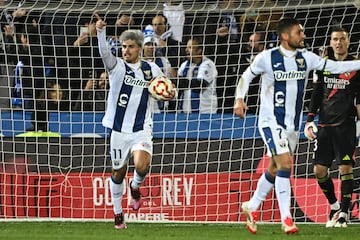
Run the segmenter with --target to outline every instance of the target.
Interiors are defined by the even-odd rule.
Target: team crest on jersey
[[[147,81],[150,81],[151,79],[151,71],[150,70],[146,70],[144,71],[143,71],[145,76],[144,76]]]
[[[279,141],[279,146],[282,148],[286,148],[287,146],[287,142],[284,138],[284,140]]]
[[[303,58],[299,58],[297,59],[296,60],[296,61],[299,65],[299,67],[304,68],[305,67],[305,63],[304,65],[305,61]]]

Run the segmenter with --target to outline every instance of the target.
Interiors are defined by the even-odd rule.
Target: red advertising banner
[[[245,221],[245,216],[240,213],[240,203],[248,200],[253,193],[260,174],[256,173],[237,174],[233,173],[205,173],[201,174],[149,174],[141,189],[142,196],[142,206],[138,212],[134,212],[130,206],[130,197],[128,187],[131,176],[127,179],[124,190],[123,205],[125,214],[128,221],[148,220],[155,221],[213,221],[232,222]],[[67,175],[55,174],[20,174],[2,173],[0,178],[1,182],[0,195],[0,218],[59,218],[92,219],[113,219],[112,203],[109,186],[109,174],[95,173],[72,173]],[[326,222],[328,205],[322,193],[317,191],[317,187],[305,187],[310,184],[310,180],[292,179],[293,191],[298,206],[309,219],[316,222]],[[262,221],[279,221],[280,217],[276,201],[272,192],[263,204],[261,214]]]
[[[149,174],[141,189],[142,195],[142,208],[137,212],[132,211],[130,204],[130,194],[126,185],[124,189],[123,206],[128,220],[187,221],[245,221],[244,216],[240,217],[239,211],[241,202],[250,198],[250,187],[254,188],[259,174],[233,174],[217,173],[207,174]],[[0,216],[7,218],[32,217],[61,218],[72,218],[109,219],[113,217],[112,204],[109,187],[110,175],[84,173],[80,174],[72,173],[67,175],[55,174],[20,174],[2,173],[1,178],[1,206]],[[263,216],[264,220],[272,217],[270,210],[268,216]],[[128,186],[130,178],[125,182]]]

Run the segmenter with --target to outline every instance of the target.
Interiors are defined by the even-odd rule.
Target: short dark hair
[[[259,42],[260,42],[264,43],[266,38],[266,34],[264,30],[262,30],[256,29],[254,32],[255,35],[256,33],[259,37]]]
[[[203,49],[203,41],[202,37],[198,36],[193,36],[195,37],[191,38],[191,40],[196,42],[197,49],[198,48]]]
[[[157,17],[161,17],[164,19],[164,23],[167,27],[168,21],[167,17],[163,14],[158,14],[153,17],[153,18]]]
[[[279,36],[286,31],[287,31],[292,27],[295,25],[299,25],[300,23],[299,21],[293,18],[282,18],[278,23],[276,30],[277,35]]]
[[[349,33],[346,29],[341,27],[335,26],[336,27],[332,27],[331,32],[331,33],[336,32],[345,32],[348,36],[349,34]]]

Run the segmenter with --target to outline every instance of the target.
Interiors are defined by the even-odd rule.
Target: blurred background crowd
[[[319,5],[314,1],[303,0],[296,3],[292,1],[253,0],[191,1],[90,1],[4,1],[0,2],[1,39],[0,72],[0,110],[23,109],[30,111],[40,110],[39,117],[49,111],[105,111],[107,92],[109,88],[107,75],[98,52],[94,11],[106,21],[109,40],[116,38],[126,29],[139,29],[143,31],[145,40],[143,58],[158,64],[169,78],[188,77],[182,75],[181,66],[189,57],[189,44],[195,44],[198,49],[196,53],[203,59],[210,59],[214,64],[214,84],[202,87],[212,89],[217,102],[217,108],[199,113],[232,113],[235,88],[240,75],[253,59],[255,55],[263,50],[277,45],[277,37],[274,30],[279,19],[286,16],[297,18],[303,23],[307,37],[306,46],[315,52],[327,45],[329,32],[333,26],[341,26],[350,31],[352,44],[350,52],[357,52],[360,33],[359,28],[358,9],[353,4],[333,5],[321,0]],[[249,113],[257,114],[259,78],[250,87],[248,101]],[[155,112],[170,111],[183,111],[178,103],[169,103],[154,109]]]

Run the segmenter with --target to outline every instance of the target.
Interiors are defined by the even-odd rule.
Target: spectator
[[[205,50],[207,54],[214,54],[214,61],[218,70],[217,87],[218,105],[222,107],[219,111],[230,113],[232,113],[238,69],[239,65],[240,39],[240,27],[237,19],[241,17],[241,12],[237,10],[238,4],[232,0],[222,0],[219,6],[220,10],[220,14],[217,13],[209,17],[209,20],[206,25],[206,35],[211,37],[206,37],[206,46],[214,46]]]
[[[263,31],[257,31],[250,35],[249,40],[246,46],[246,50],[244,50],[244,54],[242,54],[240,68],[240,72],[244,72],[247,67],[251,64],[256,55],[265,49],[265,35]],[[258,75],[250,84],[247,96],[247,104],[248,108],[247,113],[256,114],[258,109],[259,103],[260,97],[259,99],[260,91],[259,93],[260,86],[259,84],[260,78]]]
[[[19,9],[14,11],[11,15],[7,15],[7,25],[4,26],[4,33],[5,53],[7,57],[8,71],[10,76],[19,76],[20,80],[20,85],[22,89],[20,98],[24,97],[28,99],[23,102],[17,102],[27,109],[33,109],[33,100],[36,94],[34,89],[43,88],[43,85],[34,85],[40,83],[41,81],[34,81],[34,77],[37,80],[43,75],[43,67],[41,55],[41,50],[39,37],[38,26],[36,18],[28,17],[26,11],[22,9]],[[20,76],[18,74],[14,74],[15,66],[20,64],[23,65]],[[16,79],[10,79],[11,87],[15,86],[14,81]],[[26,22],[28,18],[31,22]]]
[[[164,16],[168,19],[168,24],[169,24],[173,39],[179,42],[183,42],[183,35],[185,20],[185,10],[184,10],[182,1],[165,1],[164,6],[163,12]]]
[[[240,27],[242,35],[242,41],[247,42],[249,37],[256,29],[260,29],[267,32],[270,32],[274,30],[279,19],[283,16],[283,12],[280,10],[270,10],[271,7],[274,7],[275,4],[270,0],[247,0],[250,6],[246,9],[244,14],[240,18]]]
[[[83,90],[79,96],[72,109],[76,111],[105,111],[106,107],[106,101],[109,89],[108,73],[105,71],[100,74],[99,79],[92,79],[88,80]]]
[[[48,132],[48,115],[50,111],[69,111],[69,102],[66,94],[60,84],[52,80],[47,84],[47,88],[45,90],[41,91],[36,101],[35,110],[31,115],[32,123],[32,127],[26,130],[29,131],[39,131]]]
[[[145,35],[144,41],[143,54],[143,59],[147,61],[153,62],[157,64],[165,75],[170,79],[176,77],[176,72],[171,66],[170,62],[166,58],[162,56],[158,56],[156,52],[156,41],[152,34],[148,31],[143,33],[149,35]],[[176,101],[172,101],[170,105],[170,109],[169,108],[169,102],[167,101],[158,101],[152,98],[151,99],[151,108],[154,113],[158,113],[163,111],[166,110],[175,110]]]
[[[176,41],[172,37],[172,32],[168,30],[168,25],[167,18],[163,15],[156,15],[152,20],[152,25],[154,33],[154,36],[157,41],[157,50],[158,54],[164,56],[168,58],[172,66],[176,69],[178,68],[181,56],[181,42]]]
[[[216,113],[217,109],[216,80],[218,72],[213,61],[203,55],[203,46],[202,39],[198,38],[193,38],[188,40],[186,49],[185,49],[188,60],[182,63],[178,71],[179,78],[176,85],[183,91],[179,95],[181,99],[181,108],[183,112],[188,113],[196,112],[203,113]]]
[[[101,74],[104,70],[102,61],[99,54],[97,39],[96,34],[96,30],[95,23],[91,22],[90,20],[82,19],[85,23],[84,25],[80,27],[80,33],[76,40],[72,42],[73,47],[70,47],[70,64],[71,68],[70,69],[71,79],[70,84],[71,94],[70,99],[77,99],[81,94],[80,90],[82,85],[82,80],[88,79],[92,79],[96,76]]]
[[[135,24],[135,22],[132,16],[127,14],[123,14],[116,20],[115,27],[116,31],[115,35],[118,36],[120,36],[123,31],[133,28]]]

